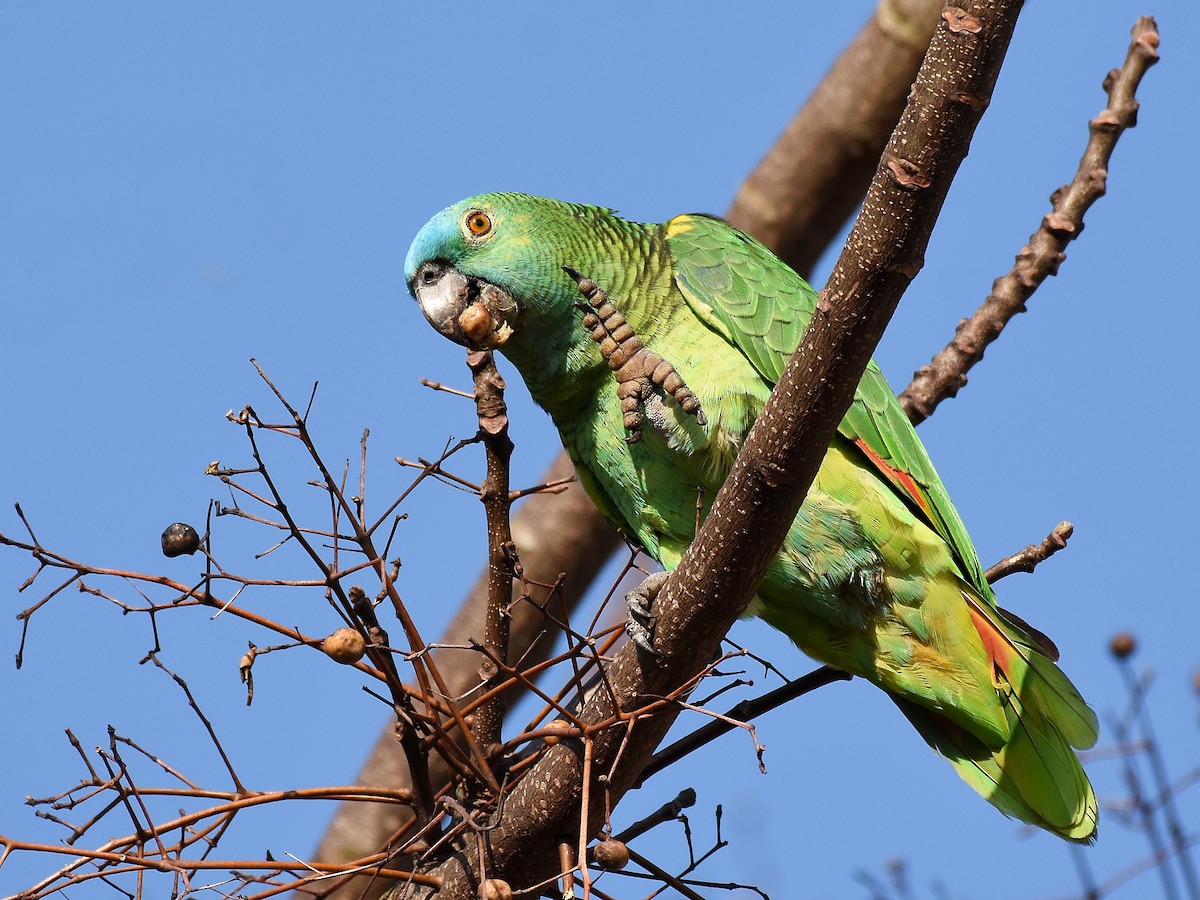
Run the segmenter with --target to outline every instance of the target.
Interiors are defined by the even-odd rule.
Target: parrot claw
[[[627,443],[631,445],[641,440],[645,405],[657,391],[672,397],[682,410],[702,426],[707,425],[707,419],[697,396],[686,384],[672,363],[648,348],[602,288],[574,268],[565,265],[561,268],[575,281],[586,302],[577,302],[576,306],[584,313],[583,323],[599,346],[601,355],[616,378]]]
[[[653,630],[656,618],[652,611],[652,604],[669,576],[669,572],[660,572],[648,576],[638,587],[627,593],[625,599],[628,612],[626,631],[631,640],[641,649],[655,657],[663,655],[653,647],[652,640]]]

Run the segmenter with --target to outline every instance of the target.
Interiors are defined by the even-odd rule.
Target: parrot
[[[415,236],[403,264],[406,283],[429,323],[442,335],[473,350],[495,349],[514,365],[536,403],[551,416],[585,490],[607,520],[669,571],[677,567],[818,304],[815,289],[760,242],[714,216],[686,213],[659,225],[628,221],[607,208],[515,193],[490,193],[464,199],[432,217]],[[745,615],[760,617],[817,661],[867,680],[885,691],[922,737],[975,790],[1003,813],[1077,843],[1095,840],[1097,799],[1075,751],[1096,743],[1098,718],[1057,664],[1058,651],[1048,637],[998,606],[969,535],[920,441],[878,366],[870,361],[813,484]]]

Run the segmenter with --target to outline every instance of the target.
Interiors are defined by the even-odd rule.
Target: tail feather
[[[1051,661],[1034,652],[1028,655],[1027,662],[1037,677],[1027,679],[1028,688],[1038,707],[1050,714],[1056,728],[1072,747],[1079,749],[1088,749],[1096,743],[1098,736],[1098,721],[1096,715],[1064,673]]]
[[[1069,840],[1088,843],[1096,839],[1097,803],[1090,784],[1074,752],[1055,726],[1034,708],[1018,709],[1018,703],[1011,704],[1015,721],[1012,737],[1001,749],[993,750],[962,728],[943,716],[912,702],[893,695],[892,699],[930,746],[948,760],[971,787],[1006,815],[1051,831]]]
[[[963,585],[962,594],[971,612],[972,621],[990,660],[997,694],[1008,729],[1008,738],[1000,746],[991,746],[943,714],[894,695],[893,700],[930,746],[950,761],[968,784],[1005,814],[1047,829],[1073,841],[1088,842],[1094,840],[1098,818],[1095,794],[1072,748],[1088,748],[1097,741],[1098,719],[1069,680],[1038,642]]]
[[[962,594],[972,612],[972,619],[999,675],[1022,700],[1024,706],[1040,709],[1072,747],[1086,749],[1094,745],[1098,736],[1098,721],[1095,714],[1054,660],[1048,657],[1035,640],[1022,634],[1013,624],[963,586]]]

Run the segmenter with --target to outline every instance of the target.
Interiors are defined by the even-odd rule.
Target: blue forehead
[[[469,198],[443,210],[435,215],[422,227],[413,240],[406,255],[404,266],[404,275],[406,283],[411,282],[421,264],[427,260],[452,257],[454,248],[463,245],[459,228],[459,219],[462,213],[471,206],[473,198]]]

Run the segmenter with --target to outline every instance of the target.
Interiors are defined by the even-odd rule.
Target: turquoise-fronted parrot
[[[414,238],[405,263],[405,279],[430,323],[445,336],[473,348],[496,348],[515,365],[537,403],[550,414],[588,492],[606,518],[670,571],[695,537],[698,499],[705,513],[812,315],[818,296],[804,280],[759,242],[712,216],[683,214],[661,225],[629,222],[604,208],[501,192],[468,198],[435,215]],[[953,764],[963,779],[1001,811],[1075,841],[1093,840],[1098,805],[1073,748],[1089,748],[1097,738],[1097,718],[1056,663],[1057,653],[1046,637],[998,608],[966,530],[914,430],[874,361],[865,372],[811,489],[747,612],[765,619],[814,659],[870,681],[885,690],[929,744]]]

